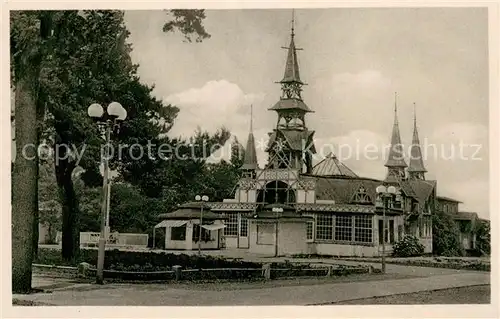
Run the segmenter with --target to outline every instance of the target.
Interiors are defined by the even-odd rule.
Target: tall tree
[[[137,72],[137,65],[133,65],[130,58],[131,45],[127,43],[128,32],[123,19],[124,13],[120,11],[64,11],[55,15],[50,58],[46,60],[44,76],[41,82],[47,97],[46,104],[54,119],[52,123],[55,130],[55,150],[60,157],[56,163],[56,175],[63,205],[62,242],[62,254],[65,259],[75,258],[79,248],[79,203],[71,177],[73,171],[78,164],[86,170],[86,180],[98,180],[90,175],[97,175],[100,161],[99,152],[101,141],[99,131],[86,115],[87,106],[95,102],[105,105],[112,101],[118,101],[127,108],[128,117],[115,141],[121,145],[144,144],[149,140],[167,132],[178,111],[176,107],[164,104],[152,96],[152,87],[141,84]],[[204,17],[203,11],[192,14],[188,11],[173,12],[175,19],[171,25],[171,30],[178,29],[186,35],[203,31],[198,25]],[[74,156],[76,152],[60,145],[70,146],[81,151],[85,148],[84,156],[80,160]],[[127,156],[123,156],[115,165],[127,160]],[[208,36],[206,32],[200,35],[202,39]],[[192,25],[183,27],[183,23]]]
[[[25,12],[13,11],[10,16],[11,32],[10,36],[11,54],[11,72],[15,95],[15,133],[16,155],[12,175],[12,291],[18,293],[28,293],[31,289],[32,262],[34,249],[34,235],[38,235],[34,226],[38,216],[38,187],[37,183],[38,173],[38,155],[36,149],[39,143],[41,121],[39,115],[44,113],[43,104],[37,99],[44,94],[39,85],[39,78],[41,70],[41,62],[45,53],[43,47],[48,37],[51,23],[51,18],[49,14],[37,11]]]
[[[96,146],[97,129],[90,130],[83,108],[91,102],[97,101],[104,104],[119,97],[127,101],[134,100],[136,107],[148,102],[144,108],[137,107],[138,118],[158,118],[168,123],[176,112],[174,107],[163,108],[163,104],[150,96],[151,88],[140,85],[139,78],[135,75],[136,67],[130,61],[130,46],[126,45],[127,32],[123,23],[123,13],[116,11],[19,11],[11,13],[11,44],[12,78],[16,93],[16,154],[22,154],[24,144],[38,145],[39,129],[36,116],[45,113],[39,107],[48,107],[53,117],[52,125],[56,128],[54,149],[59,158],[55,161],[57,181],[63,206],[63,258],[72,259],[78,251],[78,201],[70,177],[76,165],[75,153],[60,145],[77,145],[86,142]],[[18,156],[12,170],[13,180],[13,282],[13,292],[28,291],[31,283],[31,265],[35,228],[34,218],[38,211],[37,196],[38,158],[33,150],[34,161],[28,161],[26,157]],[[174,20],[163,28],[166,32],[177,29],[187,35],[201,32],[197,40],[209,37],[200,23],[204,17],[203,11],[173,10]],[[96,173],[96,154],[98,147],[94,147],[93,152],[83,162],[89,173]],[[141,88],[148,96],[134,96],[126,90],[130,85]],[[170,113],[171,118],[164,116]],[[156,112],[152,106],[157,106]],[[87,180],[97,180],[91,177]]]
[[[231,145],[231,154],[230,161],[233,165],[237,167],[241,167],[243,164],[245,150],[242,144],[238,141],[237,137],[234,137],[234,139]]]

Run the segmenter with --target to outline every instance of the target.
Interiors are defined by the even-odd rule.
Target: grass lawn
[[[417,304],[489,304],[491,299],[490,285],[477,285],[479,286],[474,286],[428,291],[414,293],[394,295],[388,296],[344,301],[330,304],[334,305],[368,305],[383,304],[387,305],[394,304],[404,304],[408,305]]]

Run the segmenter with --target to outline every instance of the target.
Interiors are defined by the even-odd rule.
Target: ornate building
[[[258,166],[253,133],[251,128],[248,138],[241,178],[236,188],[235,198],[210,204],[212,211],[224,214],[226,218],[225,243],[227,248],[248,248],[253,252],[280,255],[290,253],[310,253],[349,256],[376,256],[380,254],[383,235],[383,226],[381,201],[377,198],[376,187],[382,184],[397,186],[398,192],[386,211],[387,228],[385,232],[387,252],[391,252],[392,244],[407,234],[416,235],[424,245],[426,252],[432,252],[432,226],[430,217],[434,209],[436,194],[436,182],[426,180],[415,118],[411,157],[408,168],[403,155],[397,115],[397,100],[395,105],[391,147],[386,164],[387,176],[384,181],[360,177],[331,154],[313,167],[312,156],[315,152],[313,141],[314,133],[306,124],[306,115],[312,111],[302,98],[303,81],[300,76],[293,24],[287,54],[284,75],[281,81],[281,97],[269,110],[277,112],[277,124],[270,133],[267,148],[268,160],[264,169]],[[274,209],[280,205],[286,208],[282,211]]]

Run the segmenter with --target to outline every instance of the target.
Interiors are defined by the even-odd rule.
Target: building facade
[[[280,255],[285,254],[280,248],[279,238],[280,218],[268,218],[265,226],[258,213],[266,205],[280,204],[293,207],[298,225],[288,228],[288,240],[295,241],[296,253],[318,254],[340,256],[377,256],[381,254],[384,237],[387,254],[391,252],[393,244],[407,234],[416,235],[425,247],[425,252],[432,253],[432,223],[431,216],[436,206],[436,181],[425,180],[426,169],[422,160],[417,129],[416,118],[414,122],[413,143],[409,165],[404,161],[397,116],[397,101],[394,110],[394,122],[391,139],[391,147],[386,164],[388,174],[384,180],[360,177],[331,154],[313,167],[312,156],[315,152],[314,133],[307,125],[307,115],[312,111],[302,97],[302,90],[305,83],[301,80],[295,44],[295,34],[292,26],[291,39],[287,51],[284,76],[280,82],[281,94],[277,101],[269,110],[277,114],[276,124],[269,133],[269,141],[267,147],[268,161],[264,168],[258,167],[253,131],[249,132],[242,169],[242,176],[237,185],[234,198],[210,204],[213,213],[221,213],[226,217],[224,232],[226,248],[250,248],[252,243],[266,242],[270,247],[262,253]],[[385,210],[386,226],[384,231],[383,222],[384,205],[375,190],[380,185],[394,185],[398,191]]]
[[[459,239],[463,249],[469,254],[474,252],[477,247],[476,242],[477,241],[476,234],[476,228],[481,220],[476,212],[469,212],[459,211],[459,206],[462,202],[448,197],[438,196],[437,201],[436,209],[452,217],[459,231]]]

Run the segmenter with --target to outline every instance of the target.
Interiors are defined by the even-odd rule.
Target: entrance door
[[[238,248],[249,248],[248,232],[248,228],[249,222],[246,216],[239,214],[239,224],[238,237],[239,235],[238,242]]]
[[[394,234],[395,236],[394,229],[394,220],[390,220],[386,221],[385,238],[385,243],[388,244],[393,244],[395,240],[394,239]],[[378,223],[379,243],[379,245],[382,245],[383,241],[383,232],[384,234],[383,227],[383,220],[379,220]]]
[[[379,220],[378,223],[378,229],[379,245],[382,245],[383,241],[384,234],[383,227],[383,220]]]

